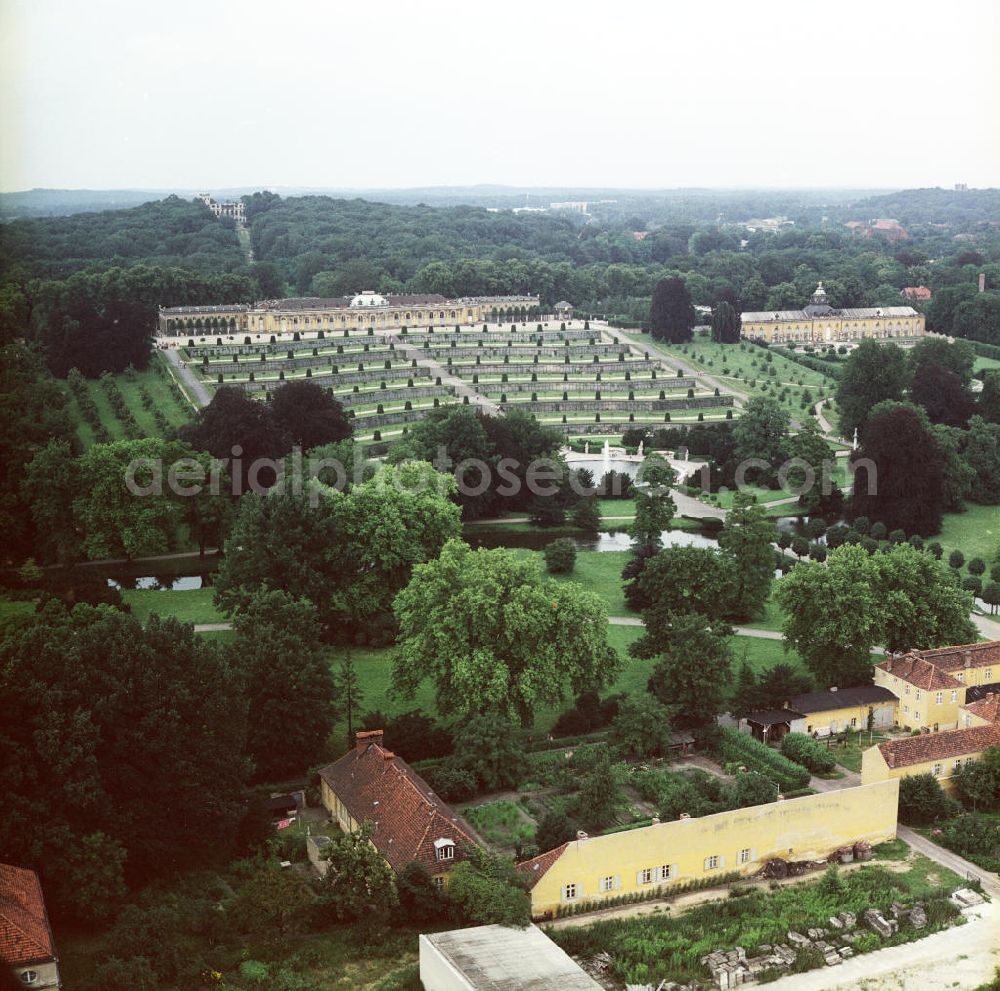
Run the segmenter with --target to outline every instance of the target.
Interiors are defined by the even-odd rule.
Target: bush
[[[958,810],[958,804],[944,793],[937,778],[930,774],[904,776],[900,781],[899,806],[899,819],[905,823],[920,825],[951,817]]]
[[[948,562],[950,567],[957,570],[963,566],[965,559],[963,552],[958,549],[954,549],[949,555]]]
[[[723,729],[720,736],[719,745],[720,754],[728,761],[745,766],[768,777],[785,790],[805,787],[808,783],[810,775],[807,769],[783,756],[752,737],[731,729]]]
[[[808,735],[800,733],[789,733],[782,739],[781,752],[784,756],[816,773],[829,773],[833,771],[836,763],[830,751]]]
[[[985,563],[982,559],[977,557],[970,560],[967,566],[968,570],[971,575],[978,576],[982,575],[985,571],[986,568]]]
[[[422,775],[436,792],[446,801],[452,803],[466,801],[475,796],[477,789],[477,783],[474,775],[469,771],[453,766],[433,766],[422,771]]]
[[[567,574],[573,571],[577,553],[575,544],[570,538],[559,538],[548,545],[544,551],[547,570],[553,574]]]

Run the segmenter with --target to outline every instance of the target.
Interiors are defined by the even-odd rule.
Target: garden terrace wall
[[[292,340],[262,341],[249,344],[205,345],[188,346],[183,349],[191,359],[200,359],[206,355],[211,358],[218,357],[285,353],[289,351],[311,350],[315,348],[331,350],[338,345],[345,345],[349,347],[375,344],[382,348],[386,348],[398,339],[395,335],[380,333],[372,336],[357,334],[347,337],[335,334],[328,334],[324,339],[312,338],[296,341]]]
[[[355,417],[350,421],[355,431],[365,430],[375,428],[381,429],[387,426],[412,423],[422,418],[428,413],[428,408],[418,410],[404,411],[380,414],[368,414]]]
[[[440,359],[452,357],[512,358],[530,357],[536,354],[541,358],[548,358],[569,356],[578,358],[582,356],[630,354],[630,350],[627,346],[614,344],[573,344],[556,347],[541,346],[528,344],[505,347],[490,346],[470,347],[455,345],[439,346],[435,343],[428,347],[426,342],[416,350],[428,356]]]
[[[406,335],[396,335],[396,341],[422,344],[424,339],[428,338],[443,347],[443,341],[458,340],[462,344],[482,342],[495,345],[504,344],[508,341],[521,344],[543,344],[547,342],[560,342],[564,340],[600,341],[601,333],[594,330],[580,330],[528,332],[491,331],[487,332],[464,330],[459,332],[439,330],[431,334],[421,331],[410,332]]]
[[[537,363],[512,362],[508,364],[481,365],[465,364],[454,366],[452,373],[466,379],[475,374],[508,374],[529,375],[533,373],[562,376],[562,374],[590,376],[598,372],[604,373],[630,371],[633,375],[643,372],[649,375],[652,371],[663,372],[663,367],[657,362],[650,359],[631,359],[624,362],[611,362]],[[668,375],[663,381],[670,381]]]
[[[401,366],[389,370],[353,371],[334,373],[324,371],[316,373],[309,380],[323,386],[332,386],[336,390],[350,385],[412,378],[415,380],[421,378],[430,379],[430,370],[422,367],[413,368]],[[235,381],[227,384],[239,385],[249,393],[276,388],[283,383],[275,378],[264,381]],[[254,371],[251,367],[248,371]]]
[[[433,397],[450,396],[454,394],[453,389],[445,386],[414,386],[403,388],[369,391],[356,393],[350,392],[338,395],[337,399],[345,406],[364,405],[375,403],[387,403]]]
[[[595,400],[545,400],[509,402],[499,404],[502,409],[513,408],[541,413],[597,412],[663,412],[668,411],[730,407],[734,404],[732,397],[701,397],[658,400],[625,399]]]
[[[646,379],[638,380],[606,379],[598,383],[594,381],[560,381],[548,380],[537,382],[524,381],[504,383],[496,382],[480,383],[481,389],[487,389],[492,392],[525,393],[547,391],[583,392],[592,393],[599,388],[603,392],[626,393],[633,391],[663,389],[668,392],[696,387],[696,380],[666,378],[656,380]]]
[[[382,352],[356,352],[352,354],[334,354],[327,356],[305,356],[288,359],[251,360],[239,362],[217,362],[208,366],[198,365],[192,366],[205,375],[232,374],[301,369],[309,367],[326,369],[335,365],[339,367],[361,364],[374,365],[384,366],[384,362],[395,356],[397,364],[409,367],[410,361],[398,353]]]

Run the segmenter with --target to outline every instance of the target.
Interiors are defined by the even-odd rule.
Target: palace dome
[[[362,291],[351,298],[350,307],[372,307],[387,306],[388,302],[383,296],[373,291]]]

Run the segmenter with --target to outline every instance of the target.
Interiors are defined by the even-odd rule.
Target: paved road
[[[197,633],[218,632],[233,630],[233,624],[228,622],[222,622],[220,623],[194,624],[193,631]]]
[[[182,379],[189,394],[194,397],[195,404],[200,407],[208,405],[211,399],[208,391],[198,377],[181,358],[177,350],[168,348],[162,352],[173,367],[173,373]]]
[[[984,636],[991,640],[995,639],[1000,640],[1000,622],[974,612],[970,617],[977,628]]]

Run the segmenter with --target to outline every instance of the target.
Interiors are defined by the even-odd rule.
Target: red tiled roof
[[[431,871],[441,869],[441,862],[437,860],[434,842],[440,839],[449,839],[456,845],[454,861],[464,860],[463,848],[477,845],[456,814],[406,762],[381,746],[382,731],[358,733],[358,744],[353,750],[318,772],[358,823],[369,822],[374,826],[372,842],[393,869],[400,873],[411,861],[418,861]]]
[[[977,701],[967,703],[961,707],[966,712],[979,717],[993,723],[1000,722],[1000,694],[991,694]]]
[[[532,888],[557,861],[567,847],[568,843],[563,844],[549,851],[516,865],[516,869],[529,877]]]
[[[877,746],[888,767],[901,767],[982,752],[990,747],[1000,746],[1000,723],[987,726],[972,727],[891,740]]]
[[[876,666],[882,670],[901,679],[918,688],[927,691],[961,688],[963,684],[935,664],[914,652],[905,655],[890,657]]]
[[[34,871],[0,863],[0,961],[9,966],[18,966],[55,959],[55,951],[47,916],[40,881]]]
[[[911,286],[904,287],[901,293],[904,297],[921,301],[926,301],[932,299],[932,292],[927,286]]]
[[[970,667],[976,668],[996,665],[1000,666],[1000,640],[990,641],[919,651],[918,655],[944,671],[951,672]]]

